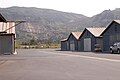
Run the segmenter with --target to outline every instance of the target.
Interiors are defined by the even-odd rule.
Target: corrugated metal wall
[[[6,30],[7,29],[10,29],[8,30],[7,31],[7,33],[14,33],[15,35],[15,27],[13,27],[11,26],[15,26],[15,22],[10,22],[4,23],[6,22],[0,22],[0,32],[2,32]],[[12,27],[11,29],[8,28]]]
[[[78,50],[78,40],[72,35],[71,34],[68,40],[69,48],[69,50],[76,51]],[[70,44],[73,48],[72,49],[70,48]],[[72,43],[71,44],[71,42],[72,42]]]
[[[105,52],[109,52],[110,50],[110,44],[109,35],[105,35],[104,37],[103,35],[103,50],[101,51]]]
[[[103,35],[103,52],[110,52],[110,46],[114,44],[116,42],[120,42],[120,38],[119,40],[120,34],[120,24],[119,24],[115,22],[111,24],[107,30]]]
[[[61,41],[61,49],[62,51],[66,51],[67,49],[67,42],[65,41]]]
[[[13,48],[15,48],[14,35],[8,35],[4,34],[6,35],[0,35],[0,54],[11,54],[15,52],[15,49]]]
[[[95,46],[94,48],[94,46],[96,42],[95,38],[87,29],[81,37],[78,43],[78,47],[79,45],[78,50],[80,51],[84,51],[84,39],[89,38],[91,39],[91,51],[94,51]],[[87,43],[86,42],[86,44],[87,44]]]

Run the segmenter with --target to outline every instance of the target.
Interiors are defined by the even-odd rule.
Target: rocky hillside
[[[48,9],[32,8],[34,7],[29,8],[21,7],[12,7],[8,8],[1,8],[0,11],[5,17],[8,20],[25,20],[26,22],[26,23],[19,25],[21,26],[16,27],[17,39],[26,40],[33,38],[34,35],[34,38],[42,40],[46,39],[57,40],[62,39],[60,38],[65,38],[69,33],[69,32],[73,31],[77,31],[78,25],[74,24],[75,23],[79,22],[80,20],[83,21],[87,19],[88,19],[88,17],[78,14],[62,12],[54,10]],[[67,25],[69,24],[70,26]]]
[[[101,13],[96,15],[92,17],[87,17],[83,15],[79,14],[63,12],[50,9],[45,9],[30,7],[31,8],[23,7],[11,7],[9,8],[0,8],[0,13],[2,13],[8,21],[9,20],[25,20],[26,22],[16,27],[17,39],[22,41],[26,41],[32,39],[34,36],[34,39],[43,40],[48,40],[57,41],[68,36],[69,33],[73,31],[82,31],[85,27],[98,26],[105,26],[111,21],[115,19],[120,19],[120,9],[116,9],[112,11],[110,10],[106,10]]]

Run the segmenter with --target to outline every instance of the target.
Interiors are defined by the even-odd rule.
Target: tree
[[[30,40],[29,44],[32,45],[37,45],[37,42],[34,38]]]

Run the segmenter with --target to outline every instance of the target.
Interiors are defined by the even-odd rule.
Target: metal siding
[[[78,41],[78,51],[83,51],[84,46],[82,38]]]
[[[80,51],[80,47],[81,47],[80,43],[80,39],[78,42],[78,51]]]
[[[110,45],[109,42],[109,35],[105,35],[103,38],[103,52],[108,52],[109,50]]]
[[[72,35],[71,34],[68,40],[69,48],[69,50],[71,50],[70,45],[71,45],[71,41],[74,41],[74,43],[72,44],[74,47],[74,51],[76,51],[78,47],[77,44],[77,39]],[[75,45],[73,45],[73,44],[74,44]],[[73,50],[73,49],[72,48],[72,50]]]
[[[62,41],[61,44],[61,50],[64,50],[64,45]]]
[[[99,44],[101,48],[102,51],[103,49],[103,38],[101,37],[97,38],[96,39],[96,44]]]
[[[82,38],[81,43],[81,51],[84,51],[84,43],[83,45],[84,41]]]
[[[15,50],[14,49],[15,45],[14,47],[14,39],[11,39],[15,37],[10,36],[0,36],[0,46],[1,44],[0,49],[0,53],[3,54],[10,54],[14,53]]]
[[[61,42],[61,50],[63,51],[67,50],[67,46],[66,41],[65,42]]]
[[[0,22],[0,32],[5,31],[6,29],[10,29],[8,30],[7,31],[7,33],[14,33],[15,35],[15,27],[13,27],[11,26],[15,26],[15,22],[10,22],[4,23],[6,22]],[[11,29],[8,28],[12,27]]]
[[[116,23],[112,23],[114,24],[110,25],[106,32],[103,34],[103,52],[110,52],[110,45],[114,45],[112,44],[118,41],[117,40],[111,41],[110,40],[110,36],[115,36],[120,34],[120,24]]]
[[[96,38],[97,37],[92,36],[91,39],[91,51],[93,52],[95,50]]]
[[[75,40],[75,50],[78,51],[78,40]]]
[[[70,41],[70,51],[75,51],[75,44],[74,40],[72,41]]]
[[[69,44],[67,40],[66,44],[66,48],[68,49],[65,50],[69,50]]]
[[[79,51],[84,51],[84,39],[87,38],[91,38],[91,51],[94,51],[94,47],[95,43],[96,43],[95,38],[87,29],[80,39],[79,45],[77,45],[81,47],[79,47]]]
[[[84,51],[84,38],[81,38],[80,45],[80,51]]]

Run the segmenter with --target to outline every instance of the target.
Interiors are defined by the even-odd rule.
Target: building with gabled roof
[[[72,32],[71,34],[78,40],[82,33],[83,32]]]
[[[95,28],[96,27],[92,28],[85,28],[83,32],[79,38],[78,43],[78,50],[81,51],[95,51],[95,45],[99,45],[102,49],[102,37],[101,35],[100,37],[101,33],[106,29],[101,27]]]
[[[78,50],[78,40],[82,33],[83,32],[71,32],[67,39],[65,39],[61,40],[61,50],[65,50],[76,51]]]
[[[109,24],[106,28],[101,34],[100,36],[103,36],[103,47],[102,51],[105,52],[110,52],[110,46],[117,42],[120,42],[120,20],[113,20],[113,21],[109,23]]]
[[[96,37],[100,37],[100,36],[102,33],[106,28],[98,27],[99,28],[95,27],[97,28],[93,27],[95,28],[85,28],[90,32]]]
[[[70,34],[68,38],[60,42],[64,42],[63,45],[63,46],[66,45],[65,50],[78,51],[93,51],[100,50],[104,52],[110,52],[110,46],[117,42],[120,42],[120,20],[114,20],[111,22],[105,27],[99,27],[85,28],[83,32],[73,32]]]

